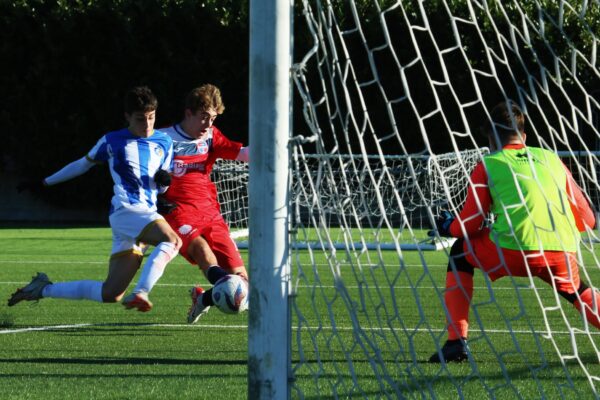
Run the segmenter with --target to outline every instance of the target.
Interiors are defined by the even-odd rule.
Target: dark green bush
[[[151,87],[159,99],[157,128],[180,120],[183,97],[190,88],[205,82],[214,83],[222,89],[226,110],[216,124],[232,139],[247,142],[248,41],[247,2],[238,0],[218,1],[149,0],[57,1],[34,0],[25,1],[0,1],[0,57],[2,64],[0,79],[3,94],[0,98],[0,125],[7,134],[0,149],[0,170],[24,179],[48,175],[67,163],[85,155],[104,133],[124,126],[122,96],[128,88],[142,83]],[[112,190],[109,174],[104,166],[95,171],[46,192],[43,196],[49,202],[77,208],[107,209]]]

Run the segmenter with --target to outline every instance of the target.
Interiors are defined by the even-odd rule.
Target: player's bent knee
[[[168,259],[167,262],[171,261],[173,259],[177,256],[180,246],[178,248],[177,243],[169,242],[165,241],[157,245],[157,249],[159,249],[166,255]]]
[[[175,248],[178,252],[182,245],[182,241],[180,237],[176,234],[172,234],[174,235],[168,235],[168,240],[164,242],[168,242],[171,243]]]
[[[467,260],[463,248],[464,239],[459,237],[453,244],[450,251],[450,255],[447,270],[447,272],[451,272],[453,269],[473,275],[474,273],[474,267]]]
[[[569,293],[569,292],[559,290],[557,291],[559,295],[560,295],[572,304],[575,304],[575,300],[576,302],[579,294],[580,297],[588,288],[588,286],[585,282],[581,281],[580,280],[580,285],[576,292]]]

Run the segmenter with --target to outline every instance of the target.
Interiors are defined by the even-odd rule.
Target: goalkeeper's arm
[[[48,186],[57,184],[71,179],[81,175],[88,171],[95,163],[86,157],[84,157],[67,165],[57,172],[51,175],[43,180],[44,185]]]

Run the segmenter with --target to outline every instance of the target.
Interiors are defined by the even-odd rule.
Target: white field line
[[[57,325],[12,329],[0,330],[0,334],[10,334],[36,332],[93,327],[129,327],[152,328],[182,328],[232,330],[247,330],[247,325],[238,325],[180,324],[144,324],[134,323],[130,324],[124,323],[117,323],[113,324],[107,323],[81,323],[83,324]],[[573,331],[555,331],[550,334],[555,335],[568,335],[572,334],[579,335],[600,335],[600,332],[588,332],[577,329],[573,329]],[[486,329],[486,333],[499,334],[528,334],[533,333],[529,330],[502,330]],[[429,333],[433,332],[438,333],[445,332],[445,329],[410,329],[409,332],[418,332]],[[386,327],[377,328],[361,327],[361,331],[373,331],[377,332],[386,331],[392,331],[392,328]],[[336,326],[335,331],[353,331],[354,327],[348,327]],[[535,331],[535,333],[544,337],[548,336],[548,332]],[[334,328],[320,326],[318,330],[333,330]],[[481,331],[474,329],[471,333],[481,333]],[[295,326],[291,329],[295,331],[299,328]],[[403,331],[400,328],[393,331]],[[313,330],[318,327],[310,327]],[[306,330],[305,326],[302,330]]]
[[[191,287],[195,285],[195,283],[158,283],[154,286],[175,287]],[[30,282],[20,281],[0,281],[0,285],[25,285]],[[395,290],[411,290],[415,287],[405,286],[394,286]],[[493,291],[502,290],[515,290],[515,287],[493,287]],[[429,290],[427,289],[435,290],[434,286],[419,286],[418,290]],[[337,286],[329,285],[320,285],[319,288],[331,289],[335,289]],[[312,288],[316,286],[304,285],[294,285],[294,288]],[[356,285],[345,285],[344,288],[349,289],[359,289],[360,287]],[[527,286],[518,286],[519,289],[529,290],[533,290],[535,287]],[[550,287],[543,286],[535,288],[537,290],[548,290]],[[487,290],[487,287],[479,287],[475,286],[473,290]],[[444,286],[439,286],[438,289],[443,290]]]

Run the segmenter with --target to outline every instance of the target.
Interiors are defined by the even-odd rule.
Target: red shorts
[[[492,281],[508,275],[520,277],[529,277],[528,269],[532,275],[539,278],[550,284],[554,283],[558,291],[569,293],[575,293],[579,287],[580,283],[576,254],[568,252],[550,251],[523,251],[499,248],[489,237],[489,230],[481,230],[481,234],[471,236],[463,241],[463,249],[466,254],[466,258],[469,264],[486,272]]]
[[[201,236],[205,239],[216,257],[219,265],[223,268],[228,269],[239,267],[243,267],[244,263],[240,255],[237,247],[235,243],[231,238],[228,226],[221,215],[217,213],[212,216],[197,217],[197,214],[183,213],[178,213],[177,210],[165,216],[165,218],[173,229],[179,235],[182,240],[182,245],[179,252],[185,259],[193,265],[197,264],[188,254],[187,250],[190,244],[196,237]]]

